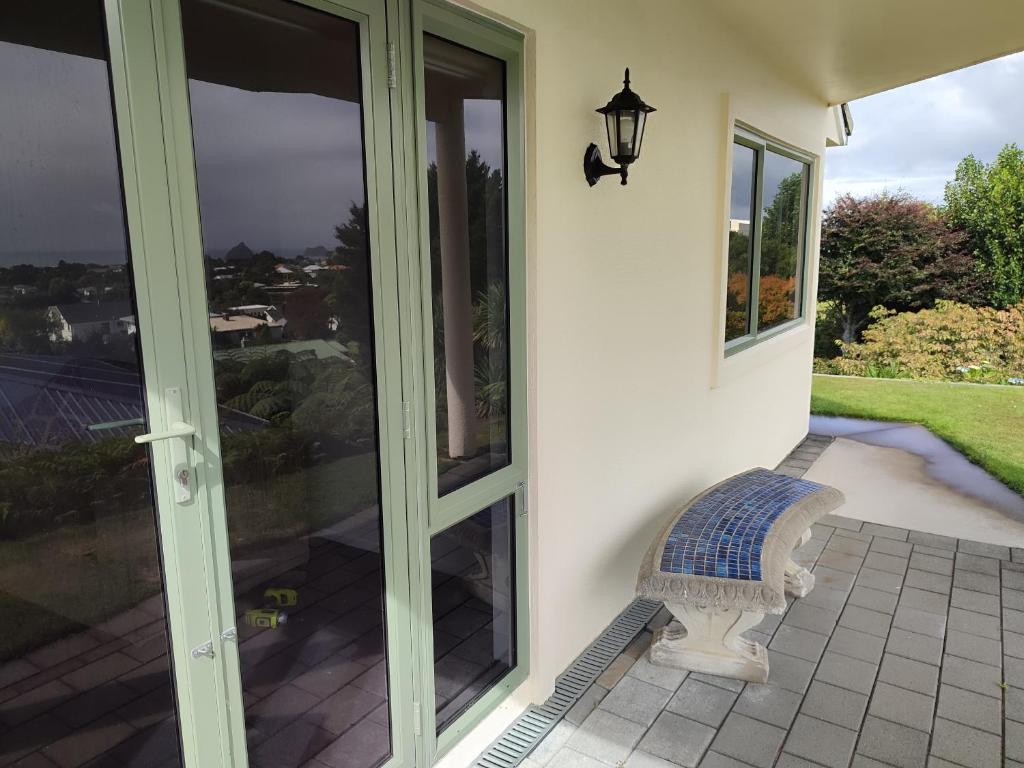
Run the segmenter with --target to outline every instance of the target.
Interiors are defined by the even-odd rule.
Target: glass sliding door
[[[367,22],[340,5],[320,3],[316,8],[282,0],[181,0],[181,18],[201,233],[207,329],[219,432],[211,448],[217,458],[225,520],[245,733],[249,765],[278,768],[303,765],[373,768],[395,754],[387,600],[396,601],[406,587],[386,568],[390,543],[382,429],[379,333],[380,254],[374,251],[379,209],[370,178],[389,167],[368,166],[372,104],[367,94]]]
[[[0,766],[174,766],[182,761],[171,669],[163,576],[149,451],[133,441],[147,426],[146,389],[140,358],[140,322],[132,280],[133,260],[127,229],[103,6],[99,0],[5,0],[0,11],[0,561]]]
[[[420,183],[420,265],[426,302],[423,319],[428,408],[425,420],[429,506],[425,535],[429,538],[430,562],[423,565],[424,612],[431,620],[432,667],[425,676],[433,693],[433,755],[441,754],[525,677],[527,643],[525,599],[526,505],[522,226],[521,40],[513,33],[447,7],[424,2],[417,13]]]

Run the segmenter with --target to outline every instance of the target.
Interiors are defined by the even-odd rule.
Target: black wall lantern
[[[629,165],[635,161],[639,156],[647,114],[656,111],[630,89],[629,69],[625,69],[624,88],[603,107],[595,110],[605,116],[611,160],[619,164],[617,168],[603,163],[600,149],[592,142],[587,148],[584,158],[584,172],[590,186],[594,186],[602,176],[617,174],[621,175],[621,184],[626,186]]]

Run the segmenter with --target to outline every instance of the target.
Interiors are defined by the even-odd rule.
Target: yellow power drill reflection
[[[296,590],[288,588],[272,588],[265,589],[264,596],[267,600],[273,602],[274,607],[253,608],[245,611],[245,621],[250,626],[262,629],[276,629],[283,625],[287,622],[288,614],[280,608],[297,606],[298,600],[298,594]]]

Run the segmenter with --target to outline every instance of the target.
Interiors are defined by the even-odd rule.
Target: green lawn
[[[1020,493],[1024,493],[1024,387],[1016,387],[890,379],[843,377],[813,375],[811,410],[814,414],[917,423],[926,427]]]

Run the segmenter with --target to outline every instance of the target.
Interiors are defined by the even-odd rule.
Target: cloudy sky
[[[1024,54],[1017,54],[852,102],[855,129],[849,146],[829,149],[826,156],[824,198],[826,204],[845,191],[858,196],[900,188],[930,202],[941,202],[945,182],[951,179],[958,161],[971,152],[982,161],[990,162],[1005,143],[1024,143]]]

